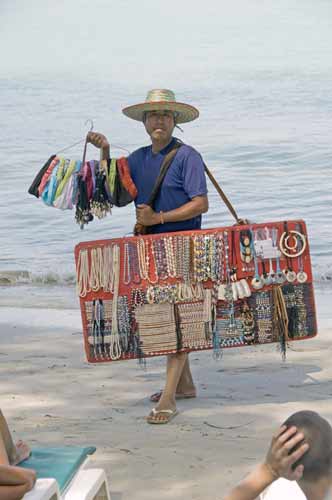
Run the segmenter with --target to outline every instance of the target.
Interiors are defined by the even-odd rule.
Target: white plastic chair
[[[65,491],[63,495],[63,500],[111,500],[106,475],[104,469],[84,469],[77,472],[69,486],[68,490]]]
[[[62,494],[60,494],[59,488],[56,480],[51,478],[49,479],[38,479],[33,489],[23,497],[26,500],[111,500],[107,479],[104,469],[90,469],[80,468],[70,483]]]
[[[48,478],[38,479],[33,489],[22,498],[25,500],[111,500],[106,474],[104,469],[86,468],[91,462],[89,454],[77,471],[64,491],[60,492],[58,482],[53,478]]]
[[[59,488],[56,479],[48,479],[38,479],[34,487],[31,491],[24,495],[24,500],[58,500],[61,498]]]

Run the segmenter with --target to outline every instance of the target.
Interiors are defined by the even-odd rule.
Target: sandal
[[[154,407],[151,411],[150,415],[146,418],[147,422],[151,424],[166,424],[170,422],[177,414],[178,412],[175,408],[175,410],[164,409],[166,410],[157,410]],[[166,417],[161,419],[157,417],[160,415],[164,415]]]
[[[178,400],[188,399],[192,398],[196,398],[196,392],[191,392],[193,393],[176,393],[175,395],[175,399]],[[162,390],[159,391],[151,395],[150,398],[149,398],[151,402],[159,402],[160,399],[162,395]]]

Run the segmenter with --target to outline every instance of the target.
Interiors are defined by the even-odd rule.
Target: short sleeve
[[[182,172],[183,186],[184,190],[189,198],[191,199],[197,196],[202,196],[207,194],[207,187],[205,174],[204,165],[201,155],[196,151],[194,149],[190,148],[183,161],[183,168]]]
[[[137,156],[136,152],[132,152],[127,158],[128,163],[131,175],[135,174],[135,166],[137,158]]]

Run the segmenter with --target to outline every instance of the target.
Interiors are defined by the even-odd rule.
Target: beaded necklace
[[[114,290],[112,308],[112,326],[110,338],[110,355],[111,359],[115,360],[121,358],[122,351],[120,343],[120,339],[118,327],[118,301],[120,270],[120,247],[117,245],[113,245],[113,256],[114,282]]]
[[[131,305],[134,310],[137,307],[146,303],[146,293],[141,289],[132,289],[131,294]]]
[[[94,356],[97,358],[103,358],[104,350],[104,315],[103,304],[102,300],[94,300],[92,310],[92,320],[93,324],[92,328],[93,342],[93,346]]]
[[[204,274],[205,276],[204,270],[205,250],[205,246],[204,237],[200,235],[195,235],[193,240],[194,248],[193,247],[194,253],[194,264],[193,268],[194,280],[199,282],[204,280]]]
[[[137,246],[133,242],[129,242],[129,263],[130,261],[132,279],[133,283],[137,284],[141,283],[141,281],[139,269],[139,261],[138,257]]]
[[[76,286],[77,294],[81,297],[86,297],[87,293],[91,291],[90,285],[89,274],[89,264],[88,249],[83,249],[85,250],[80,250],[78,258],[77,273]]]
[[[121,345],[123,352],[127,352],[129,344],[130,328],[130,317],[127,296],[120,296],[118,299],[118,323],[120,338]]]
[[[216,278],[217,283],[220,283],[224,281],[225,277],[224,264],[225,266],[224,251],[224,246],[223,235],[224,234],[220,233],[216,235],[216,259],[215,257],[216,266],[215,270]]]
[[[105,246],[103,249],[103,264],[104,262],[103,271],[103,287],[105,292],[109,292],[113,293],[114,289],[114,279],[113,256],[113,251],[112,246]]]
[[[152,266],[149,265],[150,259],[150,254],[152,255],[153,254],[152,249],[152,241],[150,240],[145,240],[145,247],[147,258],[147,262],[148,266],[147,271],[147,280],[152,284],[156,284],[158,281],[158,276],[156,267],[155,263],[155,259],[154,254],[152,258],[153,264]],[[153,273],[155,275],[154,280],[152,277]],[[153,272],[151,272],[151,268],[153,268]]]
[[[165,248],[166,256],[167,272],[169,277],[174,278],[176,275],[176,264],[173,246],[173,239],[174,238],[171,237],[167,238],[163,238],[164,248]]]
[[[123,282],[126,286],[127,285],[131,282],[130,256],[129,251],[129,245],[130,244],[126,243],[124,245],[124,255],[123,274]]]
[[[191,299],[192,297],[192,286],[191,286],[186,282],[182,283],[178,283],[177,286],[177,295],[178,301],[186,301]]]
[[[159,281],[158,270],[156,260],[156,256],[154,250],[153,243],[152,239],[150,242],[150,246],[152,258],[152,266],[154,271],[155,279],[156,280],[151,280],[150,278],[150,282],[153,284],[158,282]]]
[[[152,252],[154,255],[154,259],[156,266],[157,274],[160,280],[164,280],[168,278],[167,267],[166,253],[162,239],[155,239],[152,243]]]
[[[149,260],[149,254],[148,250],[146,246],[147,242],[142,238],[139,238],[137,242],[137,250],[138,256],[139,270],[140,278],[143,280],[148,280]]]
[[[190,244],[191,240],[189,236],[185,236],[183,239],[182,262],[182,275],[185,282],[187,284],[190,280],[191,267],[190,264]]]
[[[96,291],[100,290],[103,285],[104,279],[104,269],[103,256],[103,252],[101,246],[96,248],[92,248],[90,253],[91,259],[90,282],[91,290]]]
[[[210,236],[209,249],[209,261],[210,273],[210,277],[212,281],[216,281],[216,264],[217,266],[216,257],[216,245],[217,247],[216,240],[216,235],[212,235]]]
[[[225,292],[225,298],[229,305],[228,312],[229,319],[228,328],[229,332],[232,333],[237,330],[237,327],[235,319],[234,308],[234,303],[232,287],[231,280],[232,272],[229,265],[229,248],[228,233],[226,230],[223,235],[224,241],[225,258],[226,274],[226,280],[227,280]]]
[[[205,235],[204,238],[204,247],[205,245],[204,252],[204,256],[203,273],[204,271],[203,277],[204,275],[203,281],[205,281],[211,277],[211,264],[212,266],[211,257],[211,249],[212,251],[211,244],[211,239],[210,235]]]
[[[182,276],[182,268],[181,270],[182,262],[182,250],[183,242],[182,237],[178,236],[175,236],[171,239],[173,239],[173,247],[175,263],[175,277],[177,278],[181,278]]]
[[[280,252],[277,252],[276,257],[276,275],[275,279],[276,283],[281,284],[285,282],[286,278],[285,273],[281,271],[280,262]],[[278,243],[278,228],[273,227],[271,232],[273,247],[277,248]]]
[[[298,257],[298,266],[297,279],[300,284],[304,283],[307,281],[308,277],[307,273],[304,270],[304,266],[303,257],[301,253]],[[302,226],[298,223],[295,228],[298,233],[303,234]],[[304,241],[301,241],[299,250],[302,250],[303,242]]]

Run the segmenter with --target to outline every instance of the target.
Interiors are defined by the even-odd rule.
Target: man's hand
[[[150,226],[158,224],[162,221],[159,214],[153,211],[153,210],[150,206],[145,204],[140,204],[142,205],[137,205],[136,210],[136,214],[137,222],[145,226]]]
[[[273,437],[271,444],[264,463],[259,464],[246,478],[227,495],[224,498],[224,500],[256,500],[259,495],[279,477],[283,477],[289,480],[298,480],[302,477],[304,468],[303,465],[299,465],[293,470],[292,465],[298,461],[309,449],[309,445],[304,442],[304,435],[293,426],[288,429],[283,425]],[[296,450],[292,451],[295,446]]]
[[[299,465],[293,470],[292,466],[296,462],[306,453],[309,448],[308,444],[304,442],[304,436],[302,432],[298,432],[297,428],[293,426],[288,429],[283,425],[273,437],[265,461],[265,465],[275,477],[283,477],[289,480],[298,480],[302,477],[304,468],[303,465]],[[294,448],[296,447],[295,451],[291,452]]]
[[[103,134],[96,132],[89,132],[87,135],[87,141],[92,144],[96,147],[100,149],[106,149],[110,147],[109,143],[107,139]]]

